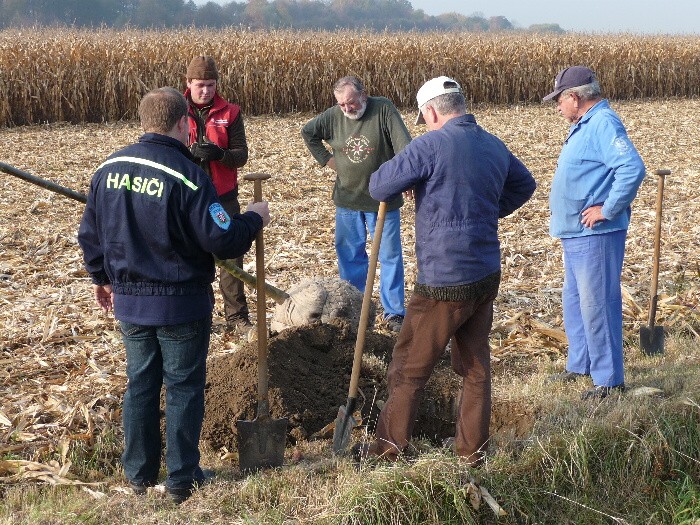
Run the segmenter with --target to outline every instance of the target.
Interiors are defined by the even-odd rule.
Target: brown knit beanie
[[[186,78],[189,80],[193,79],[206,80],[213,79],[218,80],[219,76],[214,59],[210,56],[197,56],[192,59],[187,69]]]

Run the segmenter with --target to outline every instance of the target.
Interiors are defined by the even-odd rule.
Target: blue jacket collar
[[[588,122],[595,114],[602,110],[609,109],[609,103],[607,99],[602,99],[589,109],[576,123],[571,125],[569,132],[567,136],[567,140],[572,134],[584,124]]]
[[[460,116],[452,118],[444,124],[447,125],[461,125],[467,123],[476,124],[476,120],[473,114],[465,114]]]
[[[144,133],[139,139],[140,143],[144,142],[155,143],[177,148],[182,153],[192,160],[193,158],[188,148],[180,141],[169,136],[157,133]]]

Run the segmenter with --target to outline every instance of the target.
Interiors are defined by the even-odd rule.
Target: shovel
[[[258,353],[258,371],[257,416],[253,421],[237,420],[239,463],[241,471],[251,473],[265,468],[278,467],[283,464],[286,439],[287,418],[271,419],[268,392],[268,370],[266,309],[264,271],[264,250],[263,231],[259,230],[256,240],[257,337]],[[268,179],[270,174],[247,174],[243,179],[254,181],[254,202],[262,201],[262,181]]]
[[[354,413],[357,403],[357,396],[362,357],[371,302],[371,298],[375,277],[377,262],[386,212],[386,202],[380,202],[372,245],[365,288],[361,310],[354,355],[348,398],[345,406],[340,406],[335,423],[332,450],[337,454],[343,451],[349,443],[352,431],[359,424],[354,417]]]
[[[662,354],[664,347],[664,330],[663,326],[655,326],[655,320],[658,298],[657,291],[659,268],[662,207],[665,176],[671,174],[670,170],[659,169],[654,172],[658,178],[656,206],[656,224],[654,244],[653,267],[648,326],[644,326],[640,327],[640,348],[644,354],[651,355]]]

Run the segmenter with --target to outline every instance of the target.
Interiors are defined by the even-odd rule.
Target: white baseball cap
[[[425,121],[421,112],[420,108],[427,102],[438,96],[449,93],[461,93],[461,88],[458,82],[446,76],[441,76],[432,79],[424,83],[422,87],[418,91],[416,97],[419,110],[418,115],[416,120],[416,124],[425,124]]]

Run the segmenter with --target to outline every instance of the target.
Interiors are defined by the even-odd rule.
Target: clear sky
[[[526,27],[539,23],[556,23],[566,30],[595,33],[602,32],[624,32],[658,34],[700,34],[700,0],[585,0],[570,2],[559,0],[410,0],[414,9],[421,9],[429,15],[436,15],[447,12],[456,12],[466,15],[478,13],[487,18],[493,16],[503,16],[519,27]],[[222,5],[228,3],[232,0],[215,0]],[[198,4],[204,4],[208,0],[194,0]]]
[[[487,18],[493,16],[503,16],[513,23],[523,28],[538,23],[556,23],[566,30],[589,32],[677,33],[700,33],[700,0],[588,0],[569,2],[554,0],[410,0],[414,9],[421,9],[430,16],[452,11],[467,15],[477,12]]]

